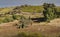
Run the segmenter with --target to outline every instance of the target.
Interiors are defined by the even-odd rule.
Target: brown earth
[[[0,25],[0,37],[10,37],[19,33],[20,32],[39,32],[43,34],[41,35],[47,35],[45,36],[52,35],[50,36],[54,37],[60,35],[60,19],[55,19],[53,20],[49,23],[45,22],[37,23],[33,23],[33,24],[28,26],[28,27],[22,29],[22,28],[19,29],[15,26],[14,25],[19,22],[16,20],[12,22],[1,24]],[[53,36],[53,35],[54,35],[55,36]]]

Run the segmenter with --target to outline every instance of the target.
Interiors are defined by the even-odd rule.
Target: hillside
[[[60,37],[60,18],[56,18],[52,20],[51,19],[49,23],[49,21],[44,21],[45,19],[43,13],[43,9],[44,11],[43,6],[33,6],[27,5],[29,6],[25,5],[23,5],[21,6],[12,7],[0,8],[0,37]],[[59,15],[60,11],[60,7],[57,6],[56,9],[57,9],[56,13],[57,11]],[[24,27],[25,28],[22,28],[22,24]]]
[[[44,10],[43,7],[44,6],[34,6],[26,5],[28,6],[23,5],[21,6],[16,6],[12,7],[0,8],[0,12],[6,12],[17,9],[18,10],[20,10],[24,12],[42,12]],[[60,6],[56,6],[57,11],[60,12]]]
[[[26,17],[26,16],[29,17],[30,16],[35,18],[40,18],[40,17],[43,17],[43,14],[42,13],[44,9],[43,9],[43,6],[31,6],[31,5],[22,5],[22,6],[15,6],[15,7],[6,7],[6,8],[0,8],[0,23],[5,23],[5,22],[8,22],[6,20],[13,21],[14,19],[12,17],[13,16],[13,13],[16,16],[16,19],[19,19],[20,15],[24,15]],[[60,14],[60,7],[58,6],[56,7],[58,14]],[[18,18],[17,17],[18,17]],[[7,18],[7,19],[6,19]]]
[[[14,13],[14,15],[16,16],[16,19],[19,19],[20,15],[24,15],[26,17],[26,16],[41,17],[41,16],[39,16],[41,11],[42,12],[43,11],[43,7],[42,6],[27,6],[27,7],[26,6],[6,7],[6,8],[0,8],[0,23],[4,23],[8,21],[13,21],[14,19],[12,17]],[[36,14],[36,12],[40,12]],[[36,16],[34,16],[35,14]],[[42,10],[41,9],[42,9]],[[27,15],[26,15],[27,14]],[[33,14],[33,15],[32,14]],[[18,17],[18,18],[17,17]]]

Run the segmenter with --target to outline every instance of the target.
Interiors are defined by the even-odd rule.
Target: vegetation
[[[53,21],[53,23],[51,23],[51,25],[53,25],[53,26],[50,26],[50,23],[48,23],[49,25],[47,25],[47,23],[44,23],[44,21],[46,19],[46,21],[50,22],[50,20],[54,19],[54,18],[59,18],[60,17],[60,7],[55,6],[54,4],[44,3],[43,6],[31,6],[31,5],[22,5],[22,6],[16,6],[16,7],[12,7],[12,8],[0,8],[0,25],[1,23],[7,23],[7,22],[11,22],[11,21],[18,20],[19,21],[18,24],[16,24],[18,28],[23,28],[23,29],[18,29],[12,26],[9,28],[8,27],[5,28],[5,27],[1,28],[1,29],[3,33],[2,33],[2,37],[5,31],[5,34],[7,34],[7,35],[4,35],[6,37],[8,35],[9,36],[9,34],[8,33],[10,33],[11,35],[14,35],[13,37],[45,37],[46,36],[46,37],[50,37],[50,35],[49,34],[51,34],[52,35],[52,37],[54,36],[57,36],[58,35],[58,37],[60,37],[58,34],[55,35],[52,35],[52,33],[55,33],[56,32],[56,33],[59,33],[60,31],[59,29],[60,27],[57,26],[54,26],[55,22]],[[37,19],[37,21],[41,22],[40,21],[43,22],[43,24],[42,23],[36,23],[37,24],[33,23],[34,24],[36,25],[30,26],[30,25],[32,25],[32,20],[31,19],[33,18],[35,22],[36,21],[35,19]],[[41,18],[41,17],[35,16],[36,13],[37,15],[39,14],[39,16],[42,16],[43,14],[44,18]],[[37,17],[37,18],[34,18],[33,17],[32,18],[30,16],[33,16],[34,15],[34,17]],[[41,35],[41,33],[38,32],[42,32],[43,35]],[[25,28],[25,27],[29,26],[28,28]],[[20,31],[22,31],[22,33],[19,33]],[[16,33],[17,35],[15,35],[13,33]],[[57,21],[58,22],[58,25],[60,21]],[[30,14],[30,12],[34,12]],[[37,33],[34,32],[36,31]],[[47,34],[45,34],[46,32]],[[25,12],[26,12],[26,15]],[[37,13],[39,13],[37,14]],[[11,25],[9,24],[9,25]],[[46,24],[46,26],[45,25]],[[16,31],[15,30],[16,29]],[[5,30],[3,31],[3,30]],[[11,32],[11,31],[13,31]],[[27,31],[25,32],[25,31]],[[27,33],[27,32],[29,32]],[[46,35],[44,36],[44,35]],[[41,13],[42,13],[42,14]],[[40,15],[41,14],[41,15]],[[43,20],[44,19],[44,20]],[[14,23],[15,24],[15,23]],[[41,25],[40,24],[41,24]],[[12,28],[11,28],[12,27]],[[58,27],[58,28],[57,28]],[[11,28],[11,29],[10,29]],[[8,31],[7,31],[8,30]],[[31,31],[32,31],[32,32]],[[11,37],[12,37],[12,36]]]
[[[43,10],[43,6],[28,6],[26,7],[21,7],[21,10],[24,12],[42,12]]]
[[[32,33],[34,32],[30,33],[28,33],[22,32],[20,33],[16,36],[14,37],[44,37],[39,33],[34,33],[36,32]]]
[[[21,18],[19,20],[18,28],[23,28],[29,25],[30,23],[31,25],[31,19],[29,18],[27,18],[23,16],[21,16]]]
[[[55,9],[55,5],[53,4],[44,3],[43,5],[44,7],[44,12],[43,13],[45,17],[47,20],[48,21],[49,21],[55,18],[56,17],[55,14],[56,16],[55,12],[56,14]]]
[[[5,17],[0,17],[0,23],[5,23],[13,21],[13,20],[12,16],[3,16]]]
[[[33,13],[30,14],[32,14],[35,12],[36,13],[40,12],[38,13],[43,13],[45,17],[46,18],[48,19],[46,20],[50,20],[55,18],[56,17],[60,17],[60,7],[53,5],[55,4],[50,4],[46,3],[44,4],[42,5],[44,6],[37,6],[25,5],[13,7],[7,8],[0,8],[0,23],[2,23],[6,21],[7,22],[10,22],[12,19],[12,21],[15,20],[20,20],[21,16],[20,15],[21,12],[29,12],[27,13],[32,12],[33,12]],[[43,11],[44,11],[45,12],[43,12]],[[41,14],[41,16],[42,16],[42,15]],[[9,17],[6,17],[7,16]],[[38,16],[37,15],[37,17],[38,17]],[[40,18],[40,17],[39,16],[39,18]],[[8,20],[8,21],[7,21],[7,20]]]

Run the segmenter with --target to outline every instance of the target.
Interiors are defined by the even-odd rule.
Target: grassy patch
[[[42,12],[43,10],[43,6],[28,6],[26,7],[21,7],[21,10],[24,12]]]

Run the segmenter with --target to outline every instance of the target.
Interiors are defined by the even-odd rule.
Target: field
[[[16,7],[10,7],[8,8],[8,7],[7,8],[0,8],[0,37],[60,37],[60,18],[55,18],[56,19],[50,20],[50,22],[47,22],[42,20],[44,16],[43,16],[43,11],[44,9],[43,9],[43,6],[29,6],[30,5],[26,6],[25,4],[24,6],[16,6]],[[17,27],[20,26],[21,23],[21,20],[24,22],[24,25],[27,25],[27,26],[25,26],[24,28],[21,28],[21,27]],[[60,7],[57,6],[56,8],[57,9],[57,12],[60,12]],[[22,18],[24,18],[24,20]],[[34,19],[36,19],[34,20]],[[17,26],[17,25],[19,25]],[[33,19],[33,20],[32,20]],[[28,23],[27,23],[28,22]]]
[[[53,21],[51,21],[51,23],[42,22],[42,23],[34,23],[32,25],[29,25],[28,27],[22,29],[21,27],[19,30],[16,26],[13,25],[19,21],[16,20],[12,22],[9,22],[9,23],[0,24],[0,37],[13,37],[13,36],[16,37],[17,36],[20,37],[20,36],[23,36],[24,37],[24,34],[26,37],[27,35],[25,35],[25,34],[33,34],[31,35],[32,36],[32,35],[35,36],[35,34],[38,34],[38,35],[36,35],[36,36],[40,35],[41,37],[59,37],[60,36],[60,21],[59,21],[60,19],[55,19]],[[19,33],[22,33],[22,34],[18,35]],[[55,23],[54,22],[55,21]],[[34,34],[34,33],[36,33]]]

